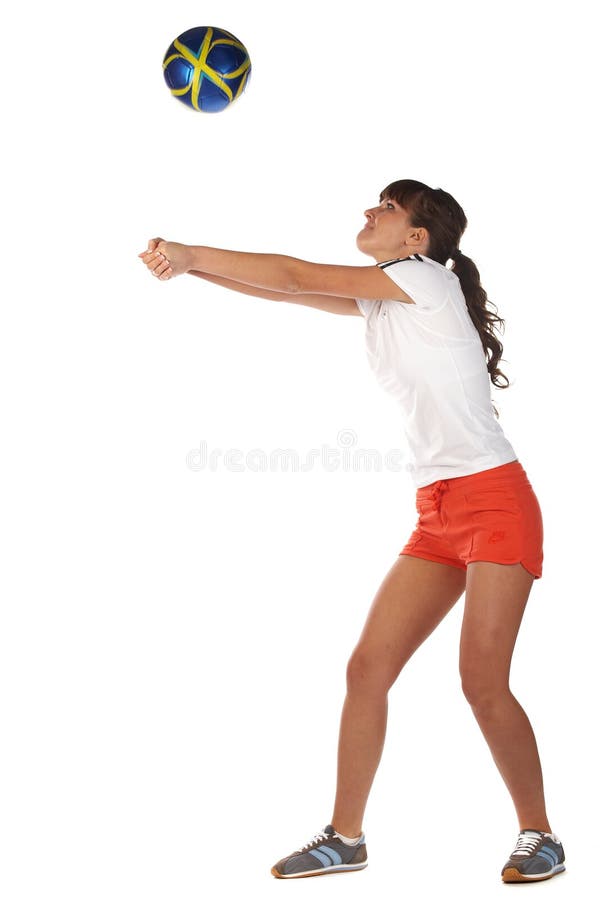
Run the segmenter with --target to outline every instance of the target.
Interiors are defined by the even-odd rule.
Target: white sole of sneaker
[[[355,871],[363,869],[369,864],[365,862],[357,865],[334,865],[311,871],[284,875],[280,873],[273,867],[271,870],[271,874],[278,878],[287,878],[285,879],[307,877],[336,873]]]

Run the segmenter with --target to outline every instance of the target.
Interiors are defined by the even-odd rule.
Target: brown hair
[[[388,198],[393,200],[409,213],[411,226],[427,228],[429,238],[428,257],[443,265],[452,257],[453,270],[459,279],[469,314],[480,337],[487,360],[487,368],[494,386],[505,389],[511,385],[508,378],[498,367],[504,347],[494,332],[504,333],[504,320],[497,315],[497,307],[489,299],[481,284],[479,271],[471,258],[456,250],[468,223],[464,210],[451,195],[440,188],[434,189],[418,181],[406,179],[391,183],[381,192],[380,201]],[[494,306],[496,313],[487,308],[488,304]],[[505,384],[499,382],[504,378]]]

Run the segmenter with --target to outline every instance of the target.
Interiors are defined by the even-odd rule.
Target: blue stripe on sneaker
[[[332,848],[328,846],[322,846],[318,849],[323,853],[331,857],[331,862],[335,865],[339,865],[343,863],[342,858],[339,853]]]
[[[332,865],[330,858],[320,851],[316,849],[313,849],[308,851],[314,857],[323,864],[324,868]]]
[[[540,856],[551,863],[551,865],[555,865],[558,861],[558,857],[556,853],[552,849],[548,847],[543,847],[538,851],[537,855]]]

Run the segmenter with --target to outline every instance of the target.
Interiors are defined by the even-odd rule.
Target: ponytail
[[[465,297],[468,311],[481,340],[487,360],[487,368],[493,384],[498,388],[506,388],[510,386],[509,378],[497,367],[503,352],[503,345],[494,331],[504,334],[505,321],[497,313],[497,307],[488,297],[481,284],[479,271],[471,258],[460,252],[454,259],[453,270],[459,279],[462,291]],[[496,312],[492,311],[488,306],[493,306]]]

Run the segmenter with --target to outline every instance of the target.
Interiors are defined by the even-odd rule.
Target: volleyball
[[[232,34],[226,30],[210,26],[202,26],[187,30],[174,39],[166,51],[163,61],[163,75],[172,95],[193,110],[210,113],[219,112],[231,105],[242,93],[247,86],[251,70],[251,61],[245,46]]]

